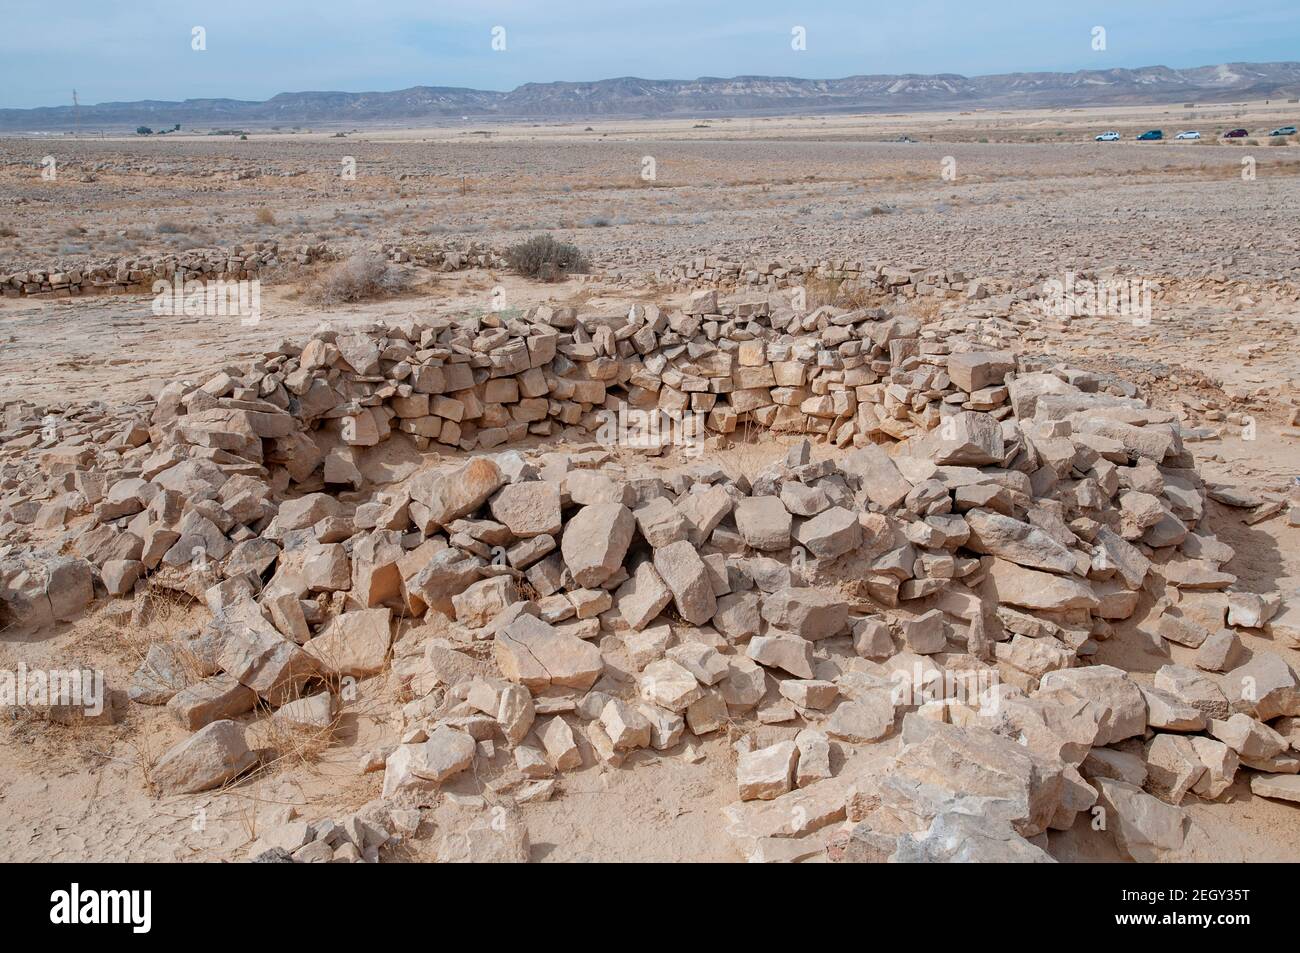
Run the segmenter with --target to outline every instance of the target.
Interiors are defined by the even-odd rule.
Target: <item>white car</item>
[[[1197,131],[1185,131],[1179,133],[1175,138],[1179,140],[1198,140],[1201,138],[1201,134]]]
[[[1103,141],[1107,142],[1112,141],[1117,141],[1121,139],[1120,133],[1113,131],[1109,131],[1095,137],[1095,141]]]

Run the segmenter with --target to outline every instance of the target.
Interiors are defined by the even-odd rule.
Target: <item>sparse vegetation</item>
[[[588,261],[581,251],[571,243],[562,242],[546,233],[508,247],[504,254],[513,269],[526,277],[549,281],[555,281],[568,274],[585,273],[588,269]]]
[[[396,294],[405,288],[405,279],[381,256],[374,253],[359,253],[332,265],[320,281],[316,283],[309,294],[310,301],[323,305],[331,305],[364,301]]]
[[[276,225],[276,219],[274,214],[270,208],[259,208],[255,214],[255,221],[260,224],[269,225]]]
[[[811,277],[804,284],[806,295],[806,306],[811,309],[825,305],[853,309],[871,306],[875,303],[877,296],[875,292],[855,282],[849,282],[839,278]]]

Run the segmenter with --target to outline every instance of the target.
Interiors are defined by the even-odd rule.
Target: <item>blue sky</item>
[[[948,72],[968,74],[1160,65],[1183,67],[1230,61],[1300,60],[1300,4],[1295,0],[1132,0],[1124,2],[989,0],[831,0],[824,2],[669,0],[503,0],[390,0],[223,0],[219,3],[178,0],[64,0],[52,5],[23,0],[7,9],[0,37],[0,108],[67,104],[74,86],[83,102],[211,97],[264,99],[278,92],[309,90],[392,90],[420,84],[507,90],[522,83],[618,77],[683,78],[761,74],[827,78],[863,73]],[[798,24],[807,30],[807,50],[791,50],[791,29]],[[192,27],[206,29],[207,50],[191,50]],[[1090,31],[1105,26],[1107,50],[1093,51]],[[506,50],[491,49],[493,26],[505,27]]]

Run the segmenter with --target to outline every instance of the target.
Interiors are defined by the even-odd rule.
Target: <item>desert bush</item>
[[[0,237],[5,238],[12,238],[18,236],[18,232],[8,225],[6,224],[0,224]]]
[[[1271,138],[1269,142],[1269,146],[1274,147],[1287,145],[1287,138],[1280,136]]]
[[[187,230],[184,225],[171,221],[162,221],[157,224],[156,231],[159,234],[177,234],[185,232]]]
[[[274,213],[269,208],[259,208],[255,214],[255,221],[260,224],[268,225],[272,225],[276,224],[276,219]]]
[[[513,245],[504,250],[505,256],[511,267],[521,275],[546,281],[555,281],[568,274],[585,273],[588,269],[588,262],[582,252],[572,244],[559,241],[546,233]]]
[[[402,276],[380,255],[373,253],[358,253],[332,265],[321,279],[312,288],[309,297],[315,303],[327,305],[358,302],[396,293],[404,289],[405,282]]]
[[[817,276],[810,276],[804,281],[805,299],[805,307],[812,310],[825,305],[829,305],[852,310],[869,306],[875,301],[876,293],[871,289],[856,282],[850,282],[840,278]]]

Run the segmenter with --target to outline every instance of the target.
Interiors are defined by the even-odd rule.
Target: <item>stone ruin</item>
[[[176,254],[119,256],[95,260],[69,260],[6,273],[0,270],[0,296],[15,298],[59,298],[93,294],[115,294],[152,293],[153,283],[159,280],[173,281],[180,274],[188,281],[240,281],[257,279],[282,265],[306,266],[337,259],[344,253],[324,242],[286,246],[274,241],[260,241],[224,248],[192,249]],[[444,272],[506,266],[499,253],[473,244],[447,242],[441,245],[426,243],[403,245],[379,244],[375,250],[386,259]]]
[[[289,822],[257,842],[259,859],[368,860],[419,829],[419,808],[437,802],[443,783],[472,767],[483,783],[480,805],[514,806],[563,795],[565,774],[590,764],[635,771],[639,749],[703,758],[695,740],[726,732],[736,760],[736,800],[718,820],[752,861],[1049,860],[1045,835],[1100,809],[1120,854],[1137,861],[1176,858],[1192,828],[1183,801],[1220,798],[1244,770],[1256,795],[1298,800],[1300,683],[1281,655],[1244,649],[1238,629],[1300,646],[1300,610],[1272,593],[1245,592],[1223,568],[1234,552],[1202,528],[1207,498],[1242,508],[1259,502],[1201,480],[1174,415],[1149,407],[1131,383],[980,345],[979,334],[874,309],[794,311],[784,299],[703,292],[678,311],[641,304],[614,316],[553,307],[319,333],[201,381],[175,380],[136,405],[71,410],[9,404],[0,434],[0,623],[33,629],[80,617],[101,597],[118,618],[141,620],[153,590],[189,592],[212,612],[204,628],[152,646],[126,692],[132,705],[164,705],[193,735],[161,757],[150,775],[162,795],[197,793],[233,782],[259,762],[243,735],[250,717],[327,732],[358,681],[387,678],[400,698],[388,745],[366,754],[358,770],[383,772],[382,798],[351,818]],[[1195,648],[1195,667],[1165,664],[1149,685],[1093,659],[1118,622],[1137,617],[1146,640]],[[527,826],[514,812],[508,825],[477,823],[446,835],[441,858],[527,859]],[[789,433],[785,457],[744,472],[710,454]],[[898,736],[898,754],[863,765],[873,746]],[[632,417],[655,424],[648,442],[621,425]]]

